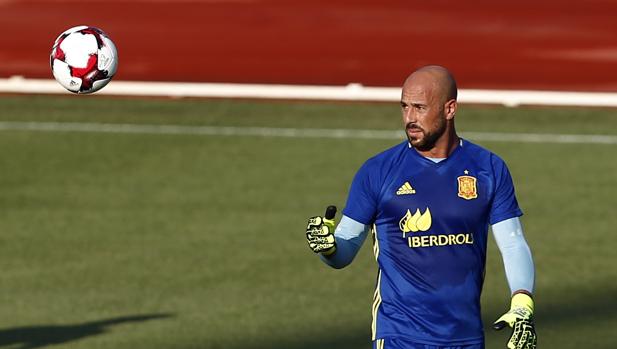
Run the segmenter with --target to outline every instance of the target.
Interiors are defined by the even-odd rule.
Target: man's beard
[[[406,134],[410,144],[415,148],[421,151],[427,151],[432,149],[439,138],[445,133],[446,127],[446,121],[442,119],[439,119],[438,124],[433,131],[429,132],[417,125],[413,125],[412,123],[407,123],[406,128]],[[413,129],[421,131],[423,137],[421,138],[412,139],[410,135],[407,132],[408,129]]]

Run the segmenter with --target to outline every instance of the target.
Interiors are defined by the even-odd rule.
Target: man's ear
[[[451,99],[445,103],[444,109],[446,117],[446,120],[453,120],[456,114],[457,108],[457,102],[455,99]]]

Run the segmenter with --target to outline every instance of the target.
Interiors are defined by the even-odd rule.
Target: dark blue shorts
[[[372,349],[485,349],[484,343],[478,344],[458,346],[438,346],[422,344],[414,343],[402,338],[387,338],[383,339],[379,339],[373,342]]]

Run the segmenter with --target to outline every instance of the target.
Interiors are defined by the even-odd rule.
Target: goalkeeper
[[[502,257],[512,296],[510,309],[493,324],[494,329],[512,328],[506,347],[512,349],[536,349],[536,337],[533,318],[534,306],[532,295],[534,283],[534,265],[529,247],[525,240],[520,220],[522,213],[516,199],[512,179],[504,161],[489,151],[459,137],[455,130],[454,121],[457,110],[457,88],[453,77],[444,67],[426,66],[411,74],[404,83],[401,100],[402,117],[407,140],[366,161],[353,180],[341,221],[335,229],[335,207],[329,207],[325,215],[310,218],[305,232],[309,246],[325,263],[337,269],[350,264],[369,233],[372,232],[378,271],[373,303],[372,340],[374,349],[479,349],[484,348],[484,336],[480,310],[480,296],[484,278],[488,229],[490,225]]]

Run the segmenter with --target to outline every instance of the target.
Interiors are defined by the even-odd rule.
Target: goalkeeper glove
[[[317,216],[309,218],[306,233],[306,239],[312,251],[316,253],[320,253],[325,256],[333,254],[336,250],[336,242],[334,236],[335,221],[333,219],[336,213],[336,206],[329,206],[326,211],[325,217]]]
[[[534,303],[532,299],[529,295],[522,293],[518,293],[512,297],[510,310],[494,322],[493,327],[496,330],[500,330],[507,326],[512,327],[512,334],[507,344],[507,348],[512,349],[536,349],[537,341],[534,325],[533,318]]]

